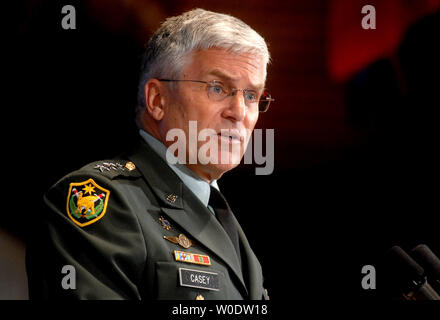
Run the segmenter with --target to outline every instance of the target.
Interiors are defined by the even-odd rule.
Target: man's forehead
[[[227,70],[216,68],[213,69],[207,73],[207,75],[217,77],[215,78],[233,83],[237,83],[241,80],[241,76],[236,74],[235,75],[231,73]],[[250,85],[256,89],[263,89],[264,87],[264,78],[260,79],[252,79],[257,77],[251,77],[250,79],[246,79],[250,81]]]
[[[255,54],[247,53],[236,53],[230,52],[224,49],[211,48],[206,50],[200,50],[193,53],[193,60],[189,67],[193,70],[187,70],[199,73],[201,77],[210,75],[219,77],[232,82],[237,82],[244,79],[243,77],[250,81],[253,86],[257,87],[264,86],[264,84],[266,73],[266,66],[263,57]]]

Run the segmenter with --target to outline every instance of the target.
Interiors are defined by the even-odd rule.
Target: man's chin
[[[239,163],[232,163],[224,164],[221,163],[217,164],[210,164],[210,167],[211,171],[221,173],[221,175],[237,167]]]
[[[237,167],[239,163],[209,163],[207,164],[197,164],[187,165],[187,167],[197,174],[201,178],[208,182],[219,179],[223,174]]]

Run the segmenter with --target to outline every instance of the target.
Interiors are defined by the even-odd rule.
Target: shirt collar
[[[172,154],[168,150],[166,146],[161,142],[145,131],[140,128],[139,132],[142,137],[146,142],[168,165],[178,176],[182,181],[197,197],[205,206],[208,206],[210,195],[210,185],[219,190],[217,180],[214,180],[209,184],[198,176],[191,170],[183,164],[179,163],[177,158]],[[167,152],[168,154],[168,158],[174,159],[173,163],[169,163],[166,159],[167,159]]]

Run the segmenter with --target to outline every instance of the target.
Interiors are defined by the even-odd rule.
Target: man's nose
[[[246,115],[246,108],[247,108],[244,101],[243,91],[239,90],[234,91],[236,92],[231,93],[231,96],[228,97],[228,108],[224,111],[224,116],[234,122],[243,121]]]

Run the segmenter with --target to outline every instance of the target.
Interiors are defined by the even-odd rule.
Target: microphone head
[[[425,271],[428,278],[431,278],[436,280],[440,280],[440,259],[432,252],[428,246],[424,244],[420,244],[412,249],[411,252],[412,257],[422,265]]]
[[[386,254],[384,263],[386,277],[392,290],[405,291],[410,291],[422,285],[426,280],[424,273],[425,273],[424,269],[401,248],[398,246],[393,246]]]

